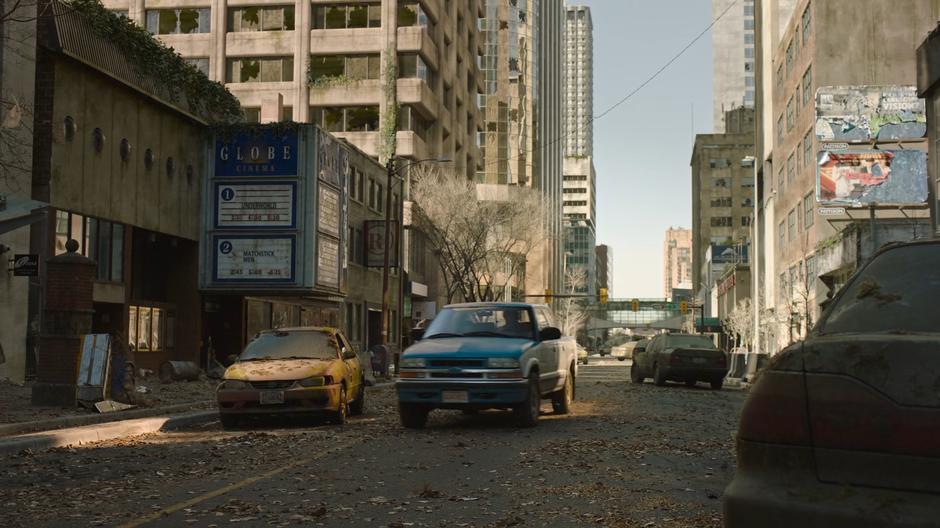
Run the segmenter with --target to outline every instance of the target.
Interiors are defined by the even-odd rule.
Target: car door
[[[940,494],[940,386],[940,321],[936,305],[940,295],[940,243],[923,243],[891,248],[880,253],[845,286],[825,314],[820,325],[803,345],[809,415],[818,478],[824,482]]]
[[[644,374],[652,374],[652,361],[651,359],[654,355],[660,339],[659,337],[653,337],[647,344],[645,350],[639,351],[636,355],[638,359],[637,362]]]
[[[351,401],[358,396],[361,386],[363,377],[362,370],[358,357],[353,353],[349,359],[343,357],[345,351],[354,352],[352,347],[346,338],[340,331],[336,333],[340,347],[340,356],[345,368],[345,377],[348,395]]]
[[[560,343],[556,340],[547,340],[538,342],[541,384],[540,382],[542,392],[549,392],[554,390],[562,384],[564,380],[559,369],[559,365]],[[538,324],[539,330],[553,326],[553,322],[551,316],[548,312],[547,308],[539,306],[535,308],[536,319]]]

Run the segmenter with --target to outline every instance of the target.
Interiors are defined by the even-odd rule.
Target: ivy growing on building
[[[192,108],[202,108],[213,123],[235,122],[242,118],[240,103],[221,83],[212,81],[196,67],[188,63],[172,49],[153,37],[146,29],[139,26],[129,19],[110,12],[97,0],[67,0],[66,4],[80,14],[95,34],[118,48],[139,75],[153,78],[164,87],[174,103],[183,96]]]

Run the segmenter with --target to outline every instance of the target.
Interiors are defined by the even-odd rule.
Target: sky
[[[710,32],[704,36],[654,81],[607,115],[594,123],[594,160],[597,173],[597,243],[610,245],[613,255],[613,281],[611,298],[661,298],[663,294],[663,243],[666,229],[672,226],[691,228],[691,173],[689,165],[693,140],[693,115],[695,133],[710,133],[712,129],[712,65]],[[569,4],[590,5],[594,27],[594,112],[597,116],[643,83],[708,26],[711,16],[711,0],[569,0]]]

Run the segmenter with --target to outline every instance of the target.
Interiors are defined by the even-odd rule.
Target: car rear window
[[[249,343],[239,357],[239,361],[265,359],[304,358],[315,359],[338,359],[338,346],[334,338],[330,333],[321,331],[275,331],[261,334]]]
[[[889,250],[879,255],[855,277],[835,303],[828,315],[822,323],[821,332],[825,334],[852,333],[937,333],[940,329],[937,305],[940,294],[940,244],[924,244],[901,247]]]
[[[716,347],[710,339],[700,336],[669,336],[667,342],[666,347],[689,347],[709,349],[715,349]]]

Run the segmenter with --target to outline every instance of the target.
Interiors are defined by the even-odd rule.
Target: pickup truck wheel
[[[537,373],[531,373],[528,379],[528,394],[525,401],[515,407],[514,412],[516,420],[519,426],[524,427],[533,427],[537,424],[540,412],[541,396],[539,386],[539,379]]]
[[[658,363],[654,368],[653,378],[655,385],[660,386],[664,386],[666,383],[666,379],[659,367]]]
[[[552,403],[554,414],[568,414],[571,410],[571,405],[574,395],[574,381],[573,376],[569,370],[569,374],[567,375],[564,387],[560,390],[552,394]]]
[[[428,409],[412,404],[400,404],[399,409],[400,419],[403,426],[410,429],[421,429],[425,427],[429,413]]]
[[[630,372],[630,378],[632,383],[637,384],[642,384],[646,378],[642,374],[638,366],[635,362],[631,367]]]

